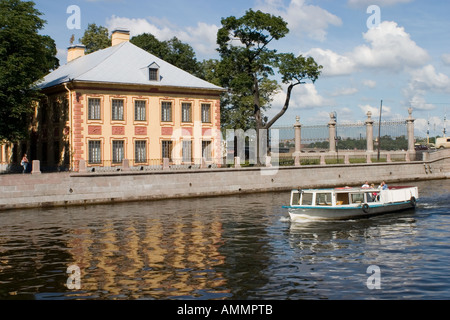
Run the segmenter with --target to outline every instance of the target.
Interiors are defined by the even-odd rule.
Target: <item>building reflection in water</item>
[[[143,298],[160,299],[190,297],[205,295],[209,298],[224,297],[229,291],[226,287],[226,281],[222,273],[215,270],[217,266],[224,264],[225,258],[219,251],[222,239],[222,224],[214,213],[207,219],[195,213],[190,213],[191,217],[173,217],[166,219],[129,219],[107,220],[103,226],[90,226],[74,229],[68,245],[69,252],[73,258],[73,264],[81,268],[81,291],[73,292],[72,296],[95,296],[100,299],[139,299]]]

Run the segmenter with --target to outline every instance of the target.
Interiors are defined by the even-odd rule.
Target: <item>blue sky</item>
[[[42,12],[47,23],[43,33],[55,39],[61,64],[65,63],[66,49],[72,34],[79,40],[90,22],[105,26],[111,31],[118,26],[128,28],[133,36],[146,32],[153,33],[159,40],[167,40],[175,36],[194,47],[199,59],[217,58],[215,39],[222,17],[241,16],[250,8],[281,16],[287,21],[290,32],[286,38],[271,45],[280,52],[290,52],[314,57],[324,68],[322,77],[314,84],[308,84],[295,88],[288,113],[275,125],[292,125],[297,115],[301,117],[301,123],[305,125],[327,123],[331,112],[337,112],[339,122],[365,121],[368,110],[377,118],[381,101],[383,100],[383,120],[407,118],[409,106],[414,109],[413,115],[416,119],[416,135],[425,135],[429,121],[431,134],[442,134],[445,125],[444,116],[450,113],[450,20],[448,16],[450,5],[449,1],[397,0],[256,0],[239,1],[193,0],[189,1],[171,0],[152,0],[148,1],[128,0],[35,0],[36,7]],[[67,28],[67,21],[71,15],[66,12],[70,5],[79,6],[81,13],[81,29],[71,29]],[[380,7],[380,23],[369,29],[367,22],[375,12],[366,12],[371,4]],[[269,117],[278,111],[285,97],[282,90],[274,99]]]

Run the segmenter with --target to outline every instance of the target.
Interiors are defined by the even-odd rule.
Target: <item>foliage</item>
[[[408,148],[408,142],[405,136],[394,138],[390,136],[382,136],[381,139],[381,149],[386,151],[405,150]],[[366,139],[353,139],[349,138],[342,140],[338,140],[337,146],[338,150],[366,150],[367,146],[367,142]],[[311,143],[307,148],[329,149],[329,144],[328,140],[323,142],[319,142]],[[377,149],[376,145],[374,148]]]
[[[33,112],[33,100],[39,96],[35,84],[51,70],[59,67],[59,62],[56,56],[56,46],[54,40],[47,36],[38,34],[47,22],[41,18],[42,13],[34,8],[34,3],[30,1],[10,0],[0,0],[0,121],[0,140],[17,141],[26,138]]]
[[[133,37],[130,41],[137,46],[167,62],[174,65],[183,70],[200,77],[204,75],[202,68],[202,64],[196,59],[196,55],[193,49],[189,44],[181,42],[178,38],[175,37],[167,41],[159,41],[154,35],[147,33],[146,33]]]
[[[86,54],[88,54],[108,47],[111,45],[111,41],[108,35],[108,29],[102,26],[98,26],[94,23],[88,25],[88,27],[85,31],[83,36],[80,41],[86,48]]]
[[[317,64],[313,58],[297,57],[290,53],[279,53],[274,49],[268,49],[272,41],[281,39],[287,35],[289,31],[287,24],[282,18],[259,11],[249,9],[241,19],[233,16],[222,19],[222,28],[218,31],[217,38],[218,50],[222,59],[218,71],[220,73],[221,85],[229,89],[229,98],[224,99],[223,108],[225,113],[229,113],[230,127],[240,128],[239,115],[244,115],[246,122],[245,127],[249,127],[252,121],[256,129],[270,128],[288,109],[293,88],[298,85],[304,84],[305,80],[316,81],[320,75],[322,67]],[[264,111],[269,108],[274,96],[281,88],[279,84],[269,78],[274,75],[277,68],[283,83],[288,85],[286,95],[286,101],[281,111],[271,121],[264,117]]]

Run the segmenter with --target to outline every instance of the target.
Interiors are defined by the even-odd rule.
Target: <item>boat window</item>
[[[296,192],[292,194],[292,200],[291,205],[300,205],[300,201],[301,193]]]
[[[336,195],[336,199],[337,205],[348,205],[349,203],[349,194],[347,193],[337,193]]]
[[[332,204],[332,194],[330,193],[317,193],[316,196],[316,205],[323,206],[331,206]]]
[[[376,194],[371,192],[367,192],[369,193],[366,193],[366,202],[375,202],[376,200]]]
[[[302,205],[311,205],[313,204],[312,200],[313,202],[313,194],[311,193],[303,193],[302,196]]]
[[[364,194],[362,193],[358,193],[356,194],[351,194],[351,202],[354,203],[364,203]]]

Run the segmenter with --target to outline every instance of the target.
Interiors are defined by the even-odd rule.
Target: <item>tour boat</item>
[[[339,220],[356,218],[395,212],[411,209],[415,209],[418,196],[418,187],[391,187],[384,190],[373,188],[365,188],[343,187],[345,188],[292,190],[291,194],[290,205],[282,207],[288,210],[292,222],[310,218],[321,220]]]

